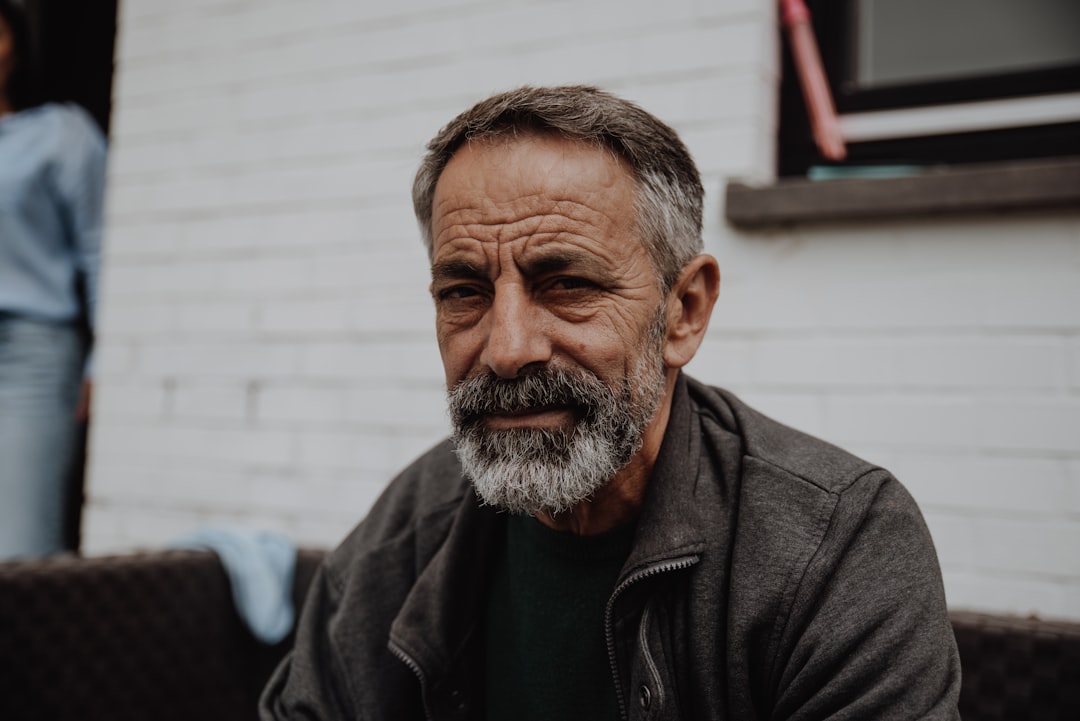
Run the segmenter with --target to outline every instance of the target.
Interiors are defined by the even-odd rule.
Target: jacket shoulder
[[[323,561],[307,595],[291,654],[274,675],[261,700],[263,718],[419,718],[422,711],[409,712],[408,707],[419,702],[415,677],[406,665],[394,660],[387,647],[390,630],[423,571],[445,540],[471,489],[463,478],[450,444],[444,441],[421,456],[391,481],[367,515]]]
[[[745,461],[763,470],[768,469],[793,480],[797,479],[829,494],[845,492],[854,483],[868,474],[886,476],[887,472],[878,466],[828,442],[777,421],[746,404],[733,393],[688,379],[688,388],[695,405],[701,414],[708,416],[727,431],[735,433],[741,440]]]
[[[731,541],[726,591],[729,601],[729,647],[736,650],[733,674],[755,687],[779,717],[828,715],[814,712],[835,701],[837,690],[851,696],[850,707],[858,718],[882,717],[883,691],[903,693],[904,707],[920,718],[954,718],[959,676],[955,645],[949,629],[940,571],[930,534],[914,499],[888,471],[822,440],[783,425],[746,405],[732,393],[690,381],[688,390],[705,433],[729,434],[739,439],[737,520]],[[841,677],[851,679],[842,688],[834,682]],[[887,657],[891,662],[884,668],[877,660]]]
[[[326,565],[331,578],[340,577],[351,566],[391,549],[408,549],[412,555],[423,554],[426,546],[441,542],[457,508],[472,491],[462,472],[450,441],[444,440],[419,457],[393,479],[375,502],[367,515],[327,558]]]

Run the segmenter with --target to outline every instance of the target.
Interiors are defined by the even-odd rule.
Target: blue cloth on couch
[[[238,614],[255,637],[264,643],[275,644],[284,639],[292,629],[295,615],[292,599],[292,589],[296,558],[296,545],[284,535],[268,531],[256,531],[216,527],[207,527],[182,538],[172,545],[181,548],[212,550],[220,559],[228,575],[233,598]]]

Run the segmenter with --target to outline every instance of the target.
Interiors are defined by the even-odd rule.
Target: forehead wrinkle
[[[590,236],[592,230],[603,232],[610,226],[616,226],[620,220],[584,204],[569,200],[545,200],[545,204],[555,206],[543,212],[537,212],[531,207],[515,213],[509,208],[502,212],[494,212],[495,208],[461,208],[450,211],[439,219],[439,228],[435,238],[436,244],[464,238],[472,239],[482,242],[510,242],[523,238],[532,238],[543,235],[552,236],[570,235],[584,237]]]
[[[603,157],[603,168],[581,156],[581,147],[553,149],[533,139],[517,141],[497,148],[483,143],[465,148],[450,161],[438,183],[433,201],[433,258],[468,257],[492,271],[490,265],[523,261],[536,250],[549,244],[581,247],[585,252],[598,254],[596,260],[602,265],[622,264],[624,249],[641,242],[636,223],[636,182],[618,158]],[[629,195],[620,187],[627,182]]]

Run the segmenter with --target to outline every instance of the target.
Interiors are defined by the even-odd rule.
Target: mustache
[[[525,410],[552,407],[570,408],[585,416],[596,413],[599,405],[598,400],[611,395],[611,390],[598,377],[583,369],[571,369],[543,367],[517,378],[506,379],[489,372],[468,378],[455,385],[448,394],[450,412],[454,423],[460,426],[467,426],[478,421],[483,415],[520,412]]]

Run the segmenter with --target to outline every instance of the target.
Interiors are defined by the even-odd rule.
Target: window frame
[[[779,177],[804,176],[810,167],[825,165],[873,165],[877,164],[928,165],[1002,161],[1080,154],[1080,121],[1046,123],[1000,129],[885,139],[849,143],[849,157],[841,163],[828,163],[819,154],[810,134],[806,110],[789,49],[784,43],[779,118],[777,173]],[[1080,63],[1052,68],[876,88],[858,88],[846,79],[853,76],[850,56],[855,28],[853,7],[856,0],[807,0],[827,77],[839,116],[937,106],[954,106],[969,102],[1053,95],[1080,91]]]

